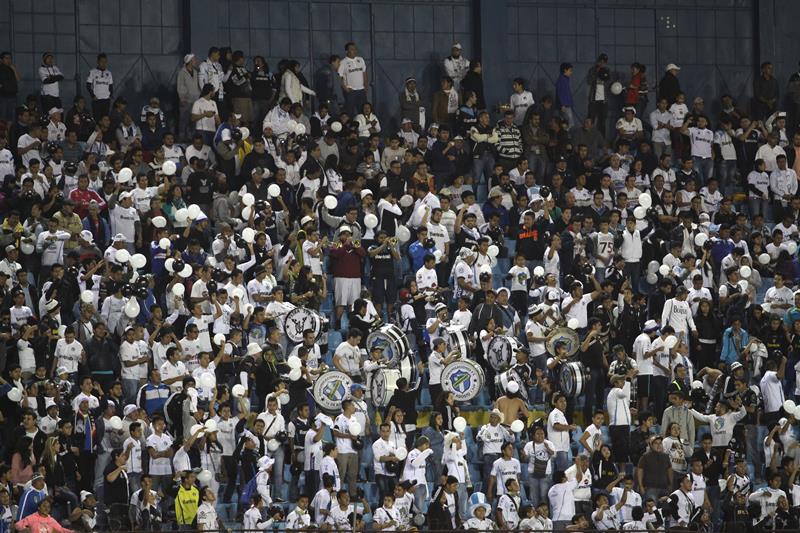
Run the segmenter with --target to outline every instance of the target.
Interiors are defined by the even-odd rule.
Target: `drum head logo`
[[[442,385],[443,389],[454,394],[457,401],[463,401],[470,400],[477,396],[483,385],[483,377],[479,372],[480,368],[464,361],[457,361],[450,364],[443,370],[442,379]]]
[[[340,411],[342,402],[348,397],[349,392],[352,381],[350,377],[341,372],[334,371],[322,374],[314,384],[312,393],[317,404],[324,410],[332,412]]]

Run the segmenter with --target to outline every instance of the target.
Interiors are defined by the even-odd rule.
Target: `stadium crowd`
[[[800,108],[782,109],[771,63],[763,64],[749,103],[737,103],[727,94],[712,104],[682,92],[678,64],[654,75],[636,62],[624,76],[612,72],[604,53],[586,74],[565,62],[551,94],[533,95],[522,78],[512,80],[508,102],[485,102],[480,60],[465,58],[457,42],[443,63],[440,90],[423,95],[410,75],[398,96],[398,116],[377,116],[368,98],[371,73],[352,42],[308,82],[297,60],[282,60],[273,73],[263,57],[212,47],[203,59],[188,53],[177,75],[178,114],[165,113],[156,97],[134,110],[114,88],[113,67],[103,53],[66,112],[58,95],[63,76],[52,53],[42,56],[41,91],[22,100],[12,55],[0,53],[0,216],[0,419],[0,531],[134,530],[493,530],[756,531],[800,528],[800,448],[795,427],[800,404],[800,230]],[[575,76],[584,76],[589,90],[586,106],[572,98]],[[790,101],[800,101],[800,75],[789,81]]]

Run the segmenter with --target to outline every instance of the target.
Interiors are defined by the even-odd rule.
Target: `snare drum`
[[[407,337],[400,328],[393,324],[386,324],[373,331],[367,336],[366,347],[368,354],[376,344],[382,347],[384,357],[388,360],[390,365],[395,367],[399,366],[403,358],[411,352],[411,347]]]
[[[373,372],[371,382],[371,399],[375,407],[383,407],[387,406],[397,388],[396,382],[401,376],[401,371],[395,368],[382,368]]]
[[[581,395],[587,388],[590,374],[582,362],[574,361],[565,363],[561,368],[559,377],[561,389],[564,394],[569,397],[576,397]]]
[[[510,369],[495,376],[495,389],[497,394],[501,393],[498,391],[506,391],[509,383],[514,382],[518,383],[519,389],[518,393],[524,400],[528,401],[528,391],[526,385],[517,372],[512,369]]]
[[[284,323],[284,330],[288,339],[295,343],[299,343],[303,341],[303,332],[306,330],[312,330],[315,334],[315,340],[319,340],[323,330],[323,319],[319,314],[312,310],[305,308],[299,307],[292,310],[285,316]]]
[[[469,340],[469,336],[466,330],[463,326],[453,326],[446,328],[446,334],[445,338],[447,342],[447,347],[448,353],[455,350],[459,351],[464,359],[471,359],[471,345]]]
[[[495,371],[502,372],[508,369],[514,361],[515,352],[522,347],[515,337],[501,336],[495,336],[490,342],[487,349],[486,359]]]
[[[460,359],[449,364],[443,369],[441,376],[441,385],[444,391],[453,393],[457,401],[468,401],[476,397],[483,388],[485,383],[485,377],[483,369],[479,364],[471,360]]]

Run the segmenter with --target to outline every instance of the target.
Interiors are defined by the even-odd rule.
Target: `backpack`
[[[176,436],[183,436],[183,403],[189,396],[183,391],[177,393],[173,393],[166,401],[164,407],[164,415],[167,422],[172,428]]]

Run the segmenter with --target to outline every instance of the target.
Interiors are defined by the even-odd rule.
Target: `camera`
[[[713,244],[710,240],[706,240],[703,245],[703,249],[706,251],[710,251],[712,248]]]
[[[433,248],[435,245],[435,243],[433,239],[432,238],[428,238],[423,241],[423,247],[426,248]]]
[[[285,444],[288,440],[288,435],[286,431],[281,431],[276,434],[275,439],[279,441],[280,443]]]

